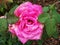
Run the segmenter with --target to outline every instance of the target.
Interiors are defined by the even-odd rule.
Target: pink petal
[[[26,15],[24,16],[28,15],[32,16],[36,16],[40,15],[43,11],[42,10],[42,6],[40,5],[33,4],[30,2],[26,2],[24,3],[23,3],[16,8],[14,12],[14,14],[18,17],[21,15]]]
[[[37,40],[41,39],[39,32],[38,34],[31,38],[30,40]]]
[[[9,27],[8,27],[10,32],[14,35],[15,35],[15,33],[14,28],[15,28],[13,23],[12,25],[10,24],[9,23]]]
[[[18,39],[24,44],[29,40],[25,38],[24,38],[20,36],[20,38],[18,35]]]

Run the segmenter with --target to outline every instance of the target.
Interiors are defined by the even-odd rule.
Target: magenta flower
[[[29,40],[37,40],[41,39],[42,33],[43,33],[43,29],[44,25],[38,21],[38,17],[40,13],[41,15],[42,11],[42,7],[39,5],[33,4],[32,6],[32,3],[28,2],[26,2],[24,3],[19,6],[18,6],[14,12],[14,13],[18,18],[19,16],[19,20],[14,24],[9,24],[9,28],[8,26],[10,32],[18,37],[19,40],[24,44]]]

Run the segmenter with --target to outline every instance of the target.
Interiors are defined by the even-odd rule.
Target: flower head
[[[11,25],[10,23],[9,26],[9,31],[13,34],[17,36],[20,41],[24,44],[29,40],[37,40],[41,39],[42,33],[43,33],[43,29],[44,25],[38,21],[38,16],[42,13],[42,9],[41,5],[32,4],[31,2],[26,2],[24,3],[23,3],[16,8],[14,12],[14,13],[18,18],[19,16],[19,19],[16,23]]]

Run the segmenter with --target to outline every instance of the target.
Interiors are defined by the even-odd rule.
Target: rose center
[[[31,20],[27,20],[27,22],[29,25],[33,24],[33,21]]]

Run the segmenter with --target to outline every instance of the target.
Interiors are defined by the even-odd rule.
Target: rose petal
[[[20,41],[24,44],[29,40],[25,38],[23,38],[20,36],[21,37],[18,36],[19,41]]]

